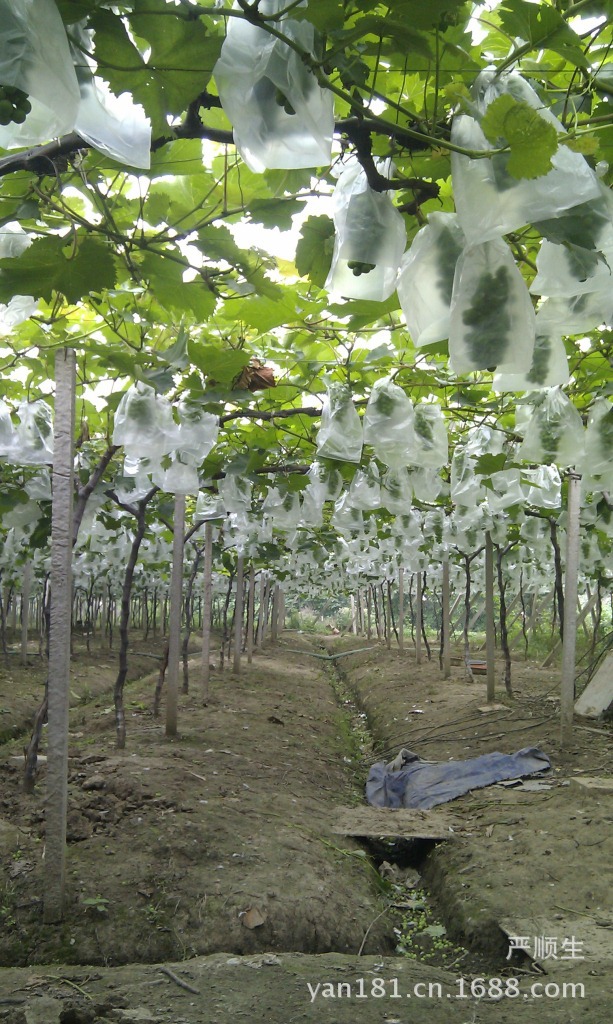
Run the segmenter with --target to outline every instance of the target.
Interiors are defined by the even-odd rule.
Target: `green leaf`
[[[551,158],[558,149],[558,135],[554,126],[545,120],[526,101],[518,101],[506,93],[494,100],[489,106],[481,122],[481,127],[487,139],[495,146],[499,146],[502,139],[510,145],[510,153],[506,165],[507,172],[515,178],[534,178],[546,174],[552,167]]]
[[[223,349],[217,346],[191,340],[189,344],[189,354],[191,362],[200,369],[206,377],[229,386],[236,377],[249,362],[250,356],[245,350]]]
[[[505,467],[507,457],[505,453],[494,455],[486,453],[475,460],[475,472],[480,475],[484,475],[488,476],[501,470]]]
[[[177,337],[176,342],[162,353],[164,360],[170,365],[178,369],[183,369],[189,364],[188,347],[188,343],[189,337],[187,331],[180,326]]]
[[[55,236],[36,239],[20,257],[0,260],[0,302],[7,302],[15,295],[29,295],[51,301],[55,292],[62,293],[68,302],[75,303],[84,296],[91,293],[99,294],[115,284],[115,265],[107,245],[88,236],[81,238],[75,249],[71,241]]]
[[[589,61],[584,52],[581,38],[574,32],[555,8],[543,3],[533,3],[526,0],[505,0],[498,10],[502,27],[513,37],[519,37],[535,49],[548,49],[560,54],[577,67],[589,68]]]
[[[293,217],[302,211],[304,207],[304,201],[292,198],[275,198],[271,199],[255,199],[248,206],[245,212],[249,215],[251,220],[270,228],[277,228],[282,231],[291,229],[293,225]]]
[[[277,326],[295,324],[297,317],[296,304],[290,295],[280,299],[272,299],[265,296],[259,296],[247,299],[231,307],[234,320],[247,323],[261,333],[268,331]]]
[[[333,221],[327,216],[323,215],[309,216],[302,227],[301,236],[297,244],[295,261],[297,270],[300,276],[307,276],[319,289],[323,287],[329,271],[332,257],[335,230]]]

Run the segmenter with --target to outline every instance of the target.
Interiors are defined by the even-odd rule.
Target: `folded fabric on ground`
[[[424,761],[411,751],[403,749],[394,761],[389,764],[378,762],[371,767],[366,786],[366,797],[369,804],[380,807],[426,809],[452,800],[474,789],[486,787],[497,782],[534,775],[547,771],[551,766],[548,756],[536,747],[526,747],[513,754],[505,754],[496,752],[461,761],[451,761],[435,763]]]

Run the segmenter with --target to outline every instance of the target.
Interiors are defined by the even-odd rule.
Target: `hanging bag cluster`
[[[274,168],[290,169],[326,166],[330,163],[334,118],[332,93],[320,87],[315,76],[298,53],[282,40],[244,19],[229,18],[226,38],[213,72],[223,109],[232,124],[235,144],[242,158],[250,169],[257,173]],[[317,48],[314,29],[310,22],[281,18],[272,22],[272,27],[292,41],[305,53],[315,58]],[[262,15],[273,17],[288,7],[284,0],[261,0],[257,8]]]

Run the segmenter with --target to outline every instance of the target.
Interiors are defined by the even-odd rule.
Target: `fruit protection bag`
[[[218,488],[225,510],[229,513],[237,513],[246,512],[251,506],[252,484],[250,480],[236,473],[229,471],[225,475],[219,482]]]
[[[199,491],[197,498],[194,516],[194,522],[203,522],[225,518],[225,509],[220,495],[204,491]]]
[[[317,503],[322,505],[326,501],[335,501],[340,495],[343,489],[343,479],[342,475],[336,466],[315,460],[311,465],[307,473],[309,481],[308,487]]]
[[[137,382],[125,392],[116,410],[113,437],[113,445],[123,445],[125,454],[131,458],[140,458],[147,457],[157,461],[162,456],[168,454],[176,448],[179,434],[179,429],[173,418],[172,407],[168,400],[156,394],[153,388],[141,382]]]
[[[178,408],[179,423],[176,440],[176,448],[185,462],[190,462],[195,465],[200,465],[213,448],[217,440],[219,432],[219,422],[218,417],[203,410],[200,406],[186,402],[180,402]]]
[[[382,378],[375,382],[366,407],[363,424],[364,428],[364,442],[372,447],[377,458],[388,467],[397,468],[406,466],[415,461],[415,438],[413,425],[414,417],[413,405],[403,389],[388,378]]]
[[[38,400],[32,403],[21,402],[18,407],[19,422],[16,429],[15,442],[12,461],[20,465],[41,465],[53,462],[53,416],[51,408],[42,400]]]
[[[448,441],[447,430],[442,410],[439,404],[433,403],[420,402],[414,408],[415,457],[413,461],[419,466],[439,469],[446,465],[448,460]]]
[[[351,389],[343,384],[335,383],[330,385],[323,403],[320,425],[317,437],[317,456],[349,462],[359,463],[361,458],[363,439],[362,423],[353,403]]]
[[[450,307],[456,264],[466,242],[456,214],[436,212],[429,215],[427,225],[419,231],[402,259],[397,281],[398,298],[406,321],[406,325],[415,347],[421,347],[449,338]]]
[[[490,158],[474,159],[455,152],[451,155],[453,189],[459,221],[470,244],[492,240],[527,224],[553,217],[577,205],[597,198],[600,193],[598,179],[582,155],[571,151],[567,146],[561,144],[552,159],[552,168],[548,173],[532,179],[516,179],[508,171],[508,154],[503,153]],[[489,143],[480,126],[479,121],[493,100],[506,94],[516,100],[526,102],[561,133],[563,129],[555,117],[543,104],[537,94],[521,76],[513,72],[496,76],[495,71],[487,70],[479,75],[472,90],[474,98],[473,115],[461,114],[454,118],[451,134],[452,143],[463,148],[486,152],[496,148]]]
[[[498,392],[513,391],[517,392],[534,390],[566,384],[569,379],[568,361],[562,337],[558,331],[541,325],[540,314],[537,314],[535,342],[530,369],[524,373],[511,373],[500,371],[494,375],[493,390]]]
[[[330,165],[334,125],[333,94],[321,88],[299,53],[261,28],[241,18],[229,18],[226,37],[213,72],[222,106],[233,127],[235,144],[246,165],[257,174],[272,168],[312,168]],[[307,53],[315,57],[316,50],[315,29],[309,22],[283,18],[271,24]],[[261,0],[257,8],[264,15],[273,16],[287,7],[285,0]]]
[[[475,460],[468,455],[461,447],[457,446],[454,451],[451,463],[451,499],[456,506],[467,507],[473,507],[486,497],[485,491],[475,473]]]
[[[445,485],[439,473],[435,468],[426,466],[412,466],[408,468],[409,476],[414,497],[419,501],[428,502],[434,502],[444,489]]]
[[[124,93],[118,99],[98,80],[94,77],[95,63],[89,60],[84,51],[91,52],[94,46],[94,33],[86,29],[83,21],[70,26],[70,33],[73,40],[72,51],[80,94],[80,101],[74,127],[76,132],[97,150],[120,162],[134,167],[150,168],[151,124],[140,105],[135,104],[129,93]]]
[[[405,515],[411,507],[412,501],[412,490],[411,479],[406,468],[389,469],[385,474],[381,483],[381,505],[394,515]]]
[[[539,326],[559,333],[564,336],[590,331],[602,325],[609,326],[613,325],[613,288],[608,286],[603,289],[574,296],[559,296],[547,298],[539,308]]]
[[[319,501],[319,495],[312,485],[309,484],[301,493],[301,505],[299,525],[311,529],[316,529],[322,526],[323,522],[323,501]]]
[[[450,365],[455,373],[461,374],[477,370],[500,368],[506,372],[518,373],[530,370],[535,338],[535,315],[527,287],[508,247],[501,239],[472,246],[464,251],[458,261],[452,294],[449,342]]]
[[[350,532],[358,532],[362,533],[364,529],[364,523],[362,510],[353,508],[348,501],[348,492],[345,492],[336,502],[331,520],[331,524],[339,533]]]
[[[493,473],[489,479],[492,488],[486,488],[488,508],[493,514],[497,514],[515,505],[523,505],[525,501],[525,494],[521,482],[521,474],[519,469],[508,469]]]
[[[557,465],[543,465],[533,469],[526,469],[521,472],[522,479],[528,485],[526,491],[526,500],[529,504],[542,508],[553,509],[561,507],[561,480]]]
[[[11,123],[0,125],[0,147],[6,149],[36,145],[71,131],[74,126],[80,99],[79,88],[65,29],[54,0],[0,0],[0,84],[17,88],[28,95],[31,109],[21,124]]]
[[[376,192],[370,188],[365,174],[357,159],[351,157],[344,166],[333,193],[332,201],[335,237],[332,261],[325,287],[328,291],[344,297],[383,301],[394,292],[399,268],[406,242],[406,230],[403,217],[393,205],[389,192]],[[392,170],[390,161],[377,161],[377,169],[388,178]]]
[[[348,490],[347,502],[350,507],[367,511],[381,507],[381,489],[379,472],[375,462],[371,461],[364,469],[359,468],[355,474]]]
[[[518,459],[536,463],[554,464],[562,468],[579,465],[583,456],[585,441],[585,432],[580,414],[567,396],[558,388],[552,388],[540,394],[525,430],[525,435],[517,454]]]
[[[605,397],[596,401],[590,410],[585,437],[585,453],[582,462],[582,469],[584,473],[593,476],[609,475],[613,470],[613,406]]]
[[[15,431],[12,422],[9,408],[0,398],[0,458],[10,460],[13,452],[15,441]]]

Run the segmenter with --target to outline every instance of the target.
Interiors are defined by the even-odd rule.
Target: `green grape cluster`
[[[542,386],[547,378],[551,353],[551,339],[547,336],[537,335],[536,339],[531,368],[526,378],[529,383],[540,385]]]
[[[375,407],[379,415],[388,417],[392,415],[396,406],[396,402],[393,396],[380,389],[376,394]]]
[[[354,276],[358,277],[364,274],[370,273],[375,268],[376,264],[367,263],[358,261],[348,261],[347,266],[352,272]]]
[[[275,94],[275,100],[278,106],[282,107],[287,115],[295,115],[296,112],[289,100],[283,92],[283,91],[277,88]]]
[[[31,104],[26,93],[16,87],[4,85],[0,85],[0,125],[6,126],[11,123],[22,124],[31,110]]]

